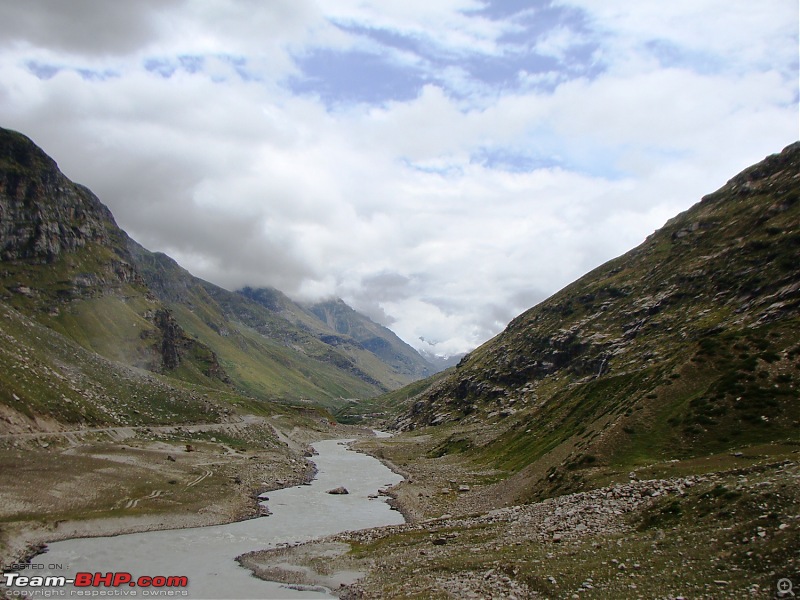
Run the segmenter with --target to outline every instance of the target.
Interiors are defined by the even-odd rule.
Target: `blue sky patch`
[[[497,52],[491,53],[473,48],[451,47],[414,34],[356,23],[334,22],[337,27],[357,40],[352,49],[346,51],[322,49],[294,57],[301,75],[288,80],[291,92],[316,95],[329,106],[352,103],[383,104],[390,101],[405,101],[415,98],[424,85],[432,83],[442,88],[450,97],[479,103],[483,97],[492,97],[532,87],[544,91],[551,91],[565,80],[577,77],[594,77],[603,71],[603,65],[596,63],[595,54],[600,44],[587,29],[584,13],[575,9],[555,6],[550,2],[488,2],[484,9],[464,14],[492,20],[511,19],[515,25],[498,40]],[[554,30],[562,32],[561,39],[551,41],[547,38]],[[551,74],[540,79],[530,79],[529,74]]]
[[[361,51],[347,53],[326,51],[318,51],[297,60],[304,76],[289,79],[289,88],[295,93],[317,95],[329,105],[344,103],[371,103],[380,104],[391,100],[400,101],[410,100],[416,97],[420,89],[426,82],[424,75],[413,69],[400,67],[384,60],[381,56]]]
[[[202,56],[184,55],[178,57],[178,61],[182,69],[189,73],[197,73],[202,71],[205,63],[205,58]]]
[[[522,12],[527,12],[533,10],[544,10],[552,8],[552,0],[487,0],[484,8],[475,13],[495,19],[506,19]]]
[[[693,52],[664,40],[655,39],[645,45],[648,51],[656,57],[662,67],[669,68],[682,68],[703,74],[713,74],[719,72],[726,67],[720,58],[708,53]]]
[[[91,81],[103,81],[117,77],[120,75],[115,71],[110,69],[98,70],[82,68],[74,69],[84,80]]]
[[[551,168],[561,166],[561,162],[558,157],[538,154],[531,149],[527,149],[508,147],[482,147],[471,156],[471,162],[480,164],[486,168],[517,173],[529,172],[544,168]]]
[[[169,78],[174,74],[178,67],[170,60],[162,58],[151,58],[144,61],[144,67],[147,71],[158,74],[165,78]]]
[[[44,64],[37,61],[28,61],[26,64],[27,69],[39,79],[44,80],[52,79],[63,67],[50,64]]]

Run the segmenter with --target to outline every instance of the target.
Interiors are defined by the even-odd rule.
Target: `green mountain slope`
[[[397,360],[398,355],[411,356],[417,353],[392,333],[359,314],[341,301],[338,301],[342,308],[352,314],[353,321],[372,323],[376,331],[375,337],[380,336],[388,340],[393,339],[396,345],[391,352],[382,352],[377,350],[376,346],[362,343],[364,339],[358,331],[339,331],[332,324],[321,318],[310,308],[296,303],[277,290],[266,288],[243,288],[239,293],[285,319],[305,333],[311,335],[328,348],[327,353],[335,351],[339,355],[347,357],[358,370],[368,374],[386,390],[396,389],[408,383],[422,378],[425,374],[422,369],[410,369],[408,365],[413,359]]]
[[[634,250],[598,268],[512,321],[505,331],[464,358],[453,373],[410,400],[413,405],[394,425],[403,430],[439,425],[438,455],[461,453],[465,459],[517,475],[522,498],[577,489],[608,474],[650,462],[707,455],[767,442],[800,440],[800,142],[750,168],[665,225]]]
[[[0,133],[0,245],[2,249],[2,271],[0,275],[0,295],[9,305],[102,356],[125,364],[158,372],[169,372],[194,382],[215,385],[213,380],[226,378],[216,367],[213,352],[185,335],[159,303],[152,298],[127,249],[128,237],[116,224],[110,212],[89,190],[70,181],[60,173],[56,164],[29,140],[20,134],[2,129]]]
[[[296,325],[288,320],[285,312],[269,309],[241,294],[230,292],[193,276],[166,255],[148,251],[132,241],[129,246],[137,267],[153,293],[172,311],[176,319],[189,334],[213,349],[230,378],[240,389],[258,397],[288,401],[310,401],[334,408],[341,405],[344,398],[358,397],[367,399],[392,387],[378,378],[388,367],[375,361],[365,365],[324,342],[309,328]],[[275,291],[289,305],[294,304],[282,294]],[[289,316],[303,310],[296,306]]]
[[[368,398],[399,387],[421,376],[371,351],[349,336],[338,334],[313,314],[276,290],[233,293],[194,277],[166,255],[146,251],[117,226],[110,211],[86,188],[69,181],[58,169],[57,164],[23,134],[0,129],[0,298],[24,318],[31,318],[87,350],[120,364],[162,374],[180,381],[220,390],[237,390],[262,400],[315,403],[335,410],[351,398]],[[6,370],[0,377],[11,379],[14,375]]]
[[[116,425],[128,426],[196,422],[215,422],[223,419],[227,411],[219,404],[233,406],[233,396],[202,387],[194,386],[107,359],[0,302],[1,336],[0,354],[0,433],[58,430],[62,427]]]

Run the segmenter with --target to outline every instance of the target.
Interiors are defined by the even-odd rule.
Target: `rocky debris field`
[[[312,585],[331,580],[336,573],[366,572],[366,577],[337,590],[342,598],[715,598],[773,598],[779,578],[797,578],[800,568],[800,497],[798,493],[799,463],[786,460],[731,471],[652,480],[635,480],[553,498],[533,504],[500,508],[481,514],[446,516],[403,525],[341,534],[319,542],[280,550],[280,564],[302,566],[303,577],[298,581],[295,568],[290,582]],[[334,558],[322,551],[332,543],[347,544],[351,550]],[[260,553],[262,562],[278,561],[267,551]],[[271,570],[272,577],[280,578],[280,571]],[[319,557],[313,550],[319,544]]]

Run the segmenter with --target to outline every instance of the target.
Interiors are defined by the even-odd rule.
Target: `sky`
[[[513,318],[593,268],[641,243],[645,237],[746,167],[798,140],[798,0],[135,0],[0,0],[0,126],[26,133],[52,157],[68,177],[91,188],[112,211],[119,225],[148,249],[169,254],[192,273],[225,288],[273,286],[302,302],[338,296],[416,347],[442,356],[468,351],[496,334]]]

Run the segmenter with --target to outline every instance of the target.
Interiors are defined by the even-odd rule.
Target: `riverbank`
[[[467,491],[458,482],[472,473],[464,467],[454,469],[452,460],[407,460],[405,451],[391,455],[411,477],[391,491],[406,513],[420,516],[414,523],[345,533],[293,547],[251,553],[238,559],[258,576],[307,586],[326,585],[343,599],[404,597],[447,598],[613,597],[618,598],[772,598],[779,578],[797,579],[800,569],[800,469],[795,446],[763,446],[731,456],[649,465],[615,483],[530,504],[506,505],[496,483],[478,484],[474,476]],[[380,445],[369,441],[358,446],[371,447],[381,456]],[[339,580],[345,576],[364,572],[364,576],[353,581]],[[501,502],[488,510],[474,510],[491,502]],[[392,442],[396,448],[408,443],[399,439]],[[651,473],[675,473],[653,479]]]
[[[37,438],[0,446],[0,565],[5,569],[29,561],[46,549],[47,543],[74,538],[111,536],[148,531],[178,529],[230,523],[259,517],[258,495],[312,481],[315,473],[308,444],[315,440],[367,433],[349,426],[315,424],[315,429],[298,427],[293,423],[249,421],[223,431],[204,432],[201,427],[178,428],[168,435],[139,435],[116,441],[102,434],[81,438],[54,435],[45,442]]]
[[[303,484],[313,479],[314,469],[305,462],[301,453],[293,456],[261,456],[252,461],[231,459],[229,464],[216,466],[205,486],[202,481],[187,490],[186,486],[208,472],[187,468],[182,482],[184,489],[174,492],[169,488],[161,495],[156,495],[157,490],[132,494],[123,493],[123,498],[115,502],[115,506],[98,508],[104,502],[98,498],[89,499],[81,506],[71,506],[68,511],[74,518],[60,518],[65,512],[63,507],[54,506],[48,511],[44,503],[40,504],[44,509],[37,520],[9,521],[2,526],[3,547],[0,562],[6,568],[13,564],[28,562],[45,550],[47,543],[74,538],[101,537],[148,531],[178,529],[223,524],[259,517],[258,495],[276,489]],[[270,467],[269,472],[262,472],[255,460],[263,460]],[[91,486],[94,479],[90,473],[82,477],[83,485]],[[110,473],[125,480],[129,477],[115,469]],[[106,516],[93,518],[91,514],[100,512]],[[158,487],[165,488],[170,485],[168,481]],[[124,492],[126,485],[122,483],[119,490]],[[176,498],[190,494],[189,498]],[[171,470],[169,477],[176,477]]]
[[[170,572],[188,578],[187,594],[194,598],[286,598],[295,594],[280,584],[260,581],[234,561],[238,556],[263,547],[281,548],[348,530],[358,530],[402,523],[402,517],[377,498],[378,491],[399,482],[400,478],[371,457],[350,451],[342,440],[330,439],[314,443],[315,453],[312,459],[318,467],[317,476],[307,485],[297,485],[269,492],[267,501],[270,516],[249,521],[209,527],[188,528],[177,531],[159,531],[98,539],[79,538],[49,544],[46,567],[41,573],[47,576],[66,576],[82,571],[109,572],[122,570],[139,574],[162,572],[168,567]],[[321,593],[307,590],[297,597],[320,597]],[[328,493],[338,487],[346,487],[348,494]]]

